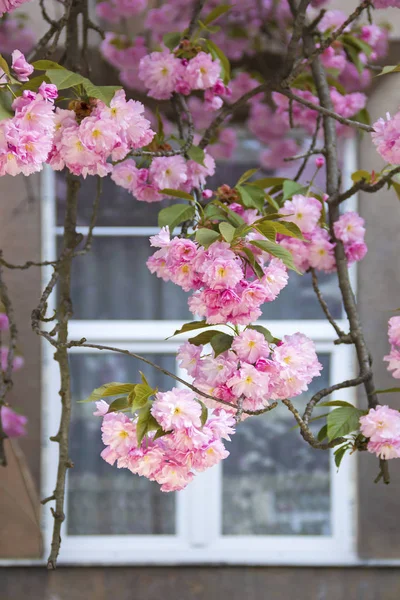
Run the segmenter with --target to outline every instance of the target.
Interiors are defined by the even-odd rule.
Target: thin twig
[[[365,131],[370,132],[374,131],[373,127],[357,121],[350,119],[345,118],[337,114],[333,109],[333,106],[331,109],[324,106],[315,104],[293,93],[289,90],[280,86],[276,91],[281,94],[285,96],[291,100],[294,100],[303,105],[325,116],[331,117],[333,119],[344,125]]]
[[[315,269],[311,267],[310,269],[312,280],[313,289],[316,295],[320,305],[327,319],[334,329],[337,334],[339,338],[346,337],[346,334],[342,330],[337,324],[331,314],[328,306],[322,295],[322,293],[319,287],[317,275]]]
[[[377,182],[373,184],[368,184],[364,178],[358,181],[350,188],[346,192],[334,194],[329,198],[328,203],[333,205],[337,205],[343,202],[351,197],[359,191],[363,191],[369,193],[374,193],[378,191],[383,188],[385,184],[390,182],[393,177],[400,172],[400,165],[391,170]]]
[[[197,394],[203,397],[225,405],[231,408],[237,408],[232,403],[213,396],[202,391],[180,377],[146,358],[133,352],[115,347],[104,345],[87,343],[85,338],[78,341],[71,341],[67,344],[68,348],[77,347],[83,347],[90,348],[123,354],[144,362],[160,372],[170,377],[176,381],[184,385]],[[260,415],[270,411],[278,405],[274,403],[262,409],[254,411],[244,410],[242,412],[248,415]]]

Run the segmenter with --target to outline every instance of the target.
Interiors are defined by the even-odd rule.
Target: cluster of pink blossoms
[[[385,119],[381,118],[376,122],[373,125],[374,130],[371,135],[378,152],[387,163],[394,165],[400,165],[400,112],[398,112],[392,117],[388,112]]]
[[[26,53],[30,52],[34,45],[36,40],[35,32],[32,29],[20,15],[9,15],[8,17],[0,22],[0,52],[2,55],[6,54],[10,55],[17,46],[21,52]]]
[[[141,148],[149,144],[152,140],[155,134],[150,127],[150,123],[144,116],[144,106],[139,102],[131,100],[126,101],[124,90],[118,90],[111,101],[109,107],[99,100],[94,101],[89,115],[78,122],[77,115],[74,111],[57,108],[55,114],[55,132],[51,151],[48,162],[54,170],[62,170],[65,166],[76,175],[96,175],[103,177],[112,172],[113,167],[107,160],[119,161],[124,159],[131,149]]]
[[[302,272],[307,271],[310,267],[327,272],[331,272],[335,269],[334,244],[331,239],[328,231],[320,226],[322,203],[317,198],[296,195],[290,201],[286,201],[279,213],[289,215],[286,219],[296,224],[300,229],[306,241],[293,238],[284,238],[280,241],[281,245],[291,251],[295,265]],[[362,260],[367,252],[367,248],[364,239],[365,232],[364,221],[355,211],[342,214],[334,226],[335,237],[343,242],[347,260],[349,264]]]
[[[194,291],[188,302],[191,313],[206,318],[208,324],[229,323],[247,325],[258,318],[261,314],[260,306],[275,299],[288,282],[287,267],[278,259],[272,258],[265,252],[258,250],[257,259],[264,274],[261,280],[256,277],[240,248],[234,251],[227,242],[216,241],[206,249],[193,241],[176,237],[171,239],[167,228],[163,228],[159,234],[150,238],[151,245],[160,248],[146,261],[149,270],[165,281],[171,280],[185,291]],[[256,248],[249,243],[248,247],[253,252],[257,252]],[[249,234],[248,240],[257,238],[256,234]]]
[[[138,447],[137,440],[137,418],[129,418],[124,413],[108,412],[108,404],[103,401],[97,403],[97,410],[95,414],[103,416],[102,431],[102,438],[106,447],[101,454],[102,458],[112,466],[117,460],[117,468],[127,468],[133,473],[147,478],[161,485],[161,491],[166,492],[182,490],[193,478],[196,471],[201,472],[213,466],[229,455],[221,439],[229,440],[234,431],[235,419],[220,407],[209,414],[203,426],[201,421],[202,407],[190,390],[174,388],[170,391],[157,393],[150,412],[166,434],[154,440],[155,432],[149,432]]]
[[[400,415],[399,411],[392,409],[387,406],[377,406],[376,409],[371,409],[366,416],[360,417],[360,429],[362,434],[369,439],[367,447],[368,451],[375,454],[380,458],[386,460],[400,457]]]
[[[145,86],[149,90],[148,95],[156,99],[163,100],[171,98],[172,94],[176,92],[188,96],[193,90],[206,90],[205,99],[210,109],[216,110],[222,106],[221,96],[229,93],[220,78],[221,68],[219,60],[214,60],[210,54],[201,51],[191,59],[181,59],[167,49],[160,52],[154,52],[142,58],[139,65],[139,77]]]
[[[215,357],[214,353],[202,355],[203,347],[187,342],[180,347],[178,357],[180,364],[194,380],[194,385],[203,392],[232,404],[231,413],[235,413],[241,398],[243,410],[255,411],[267,407],[270,400],[277,400],[296,396],[307,390],[312,379],[320,374],[322,367],[317,358],[314,343],[302,333],[285,336],[282,341],[270,347],[263,334],[248,327],[233,339],[231,349]],[[216,401],[205,399],[205,403],[212,407],[217,405]]]
[[[8,13],[14,10],[29,1],[30,0],[0,0],[0,16],[2,16],[6,13]]]
[[[5,119],[0,122],[0,176],[7,174],[15,176],[20,173],[28,175],[41,170],[47,159],[52,146],[55,125],[54,118],[54,98],[58,96],[56,88],[50,84],[43,83],[39,88],[38,94],[25,89],[22,96],[15,99],[12,106],[16,114],[11,118]]]
[[[400,380],[400,317],[396,316],[390,319],[388,329],[389,341],[391,345],[391,350],[389,354],[383,358],[388,362],[388,370],[392,372],[393,377]]]
[[[148,4],[147,0],[109,0],[107,1],[102,1],[97,3],[96,8],[97,15],[101,18],[114,23],[118,23],[120,20],[135,16],[144,11]]]
[[[159,157],[153,159],[149,168],[137,168],[135,161],[131,159],[126,160],[114,166],[111,177],[115,183],[128,190],[138,200],[148,202],[157,202],[166,197],[162,190],[171,189],[189,192],[194,188],[203,188],[207,177],[213,175],[215,171],[215,160],[206,153],[202,166],[193,160],[186,160],[180,155],[169,157]]]

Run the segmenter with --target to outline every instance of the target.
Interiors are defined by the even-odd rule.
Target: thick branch
[[[339,285],[350,328],[350,334],[354,342],[360,369],[360,376],[365,378],[363,382],[367,397],[369,408],[374,408],[379,404],[373,380],[373,374],[370,368],[370,353],[364,337],[354,293],[352,289],[349,274],[343,243],[335,237],[334,224],[340,218],[339,206],[335,204],[329,204],[329,222],[331,236],[335,243],[334,249]],[[330,197],[336,195],[340,188],[340,174],[338,165],[336,128],[334,120],[326,113],[323,120],[326,154],[327,192]],[[312,62],[312,72],[321,106],[332,112],[333,107],[325,72],[318,58]],[[305,37],[305,46],[307,53],[311,54],[313,47],[313,43],[310,37]]]

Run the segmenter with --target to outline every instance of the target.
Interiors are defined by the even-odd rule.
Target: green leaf
[[[220,334],[221,333],[217,330],[208,330],[199,334],[193,338],[189,338],[188,342],[189,341],[192,344],[197,346],[201,345],[205,345],[209,343],[213,337]]]
[[[248,259],[256,275],[260,280],[262,279],[264,275],[264,271],[256,260],[255,256],[254,255],[251,251],[250,249],[243,247],[242,250]]]
[[[348,448],[347,444],[343,446],[340,446],[334,453],[334,457],[335,465],[339,468],[343,458]]]
[[[230,63],[228,59],[221,49],[213,42],[210,39],[206,40],[206,44],[213,58],[219,60],[221,65],[221,77],[226,85],[230,82]]]
[[[362,73],[364,66],[359,57],[359,52],[355,47],[350,44],[344,43],[344,47],[351,61],[355,66],[356,67],[358,72]]]
[[[208,418],[208,410],[205,404],[200,399],[196,398],[196,400],[200,405],[202,409],[201,414],[200,421],[201,419],[201,426],[203,427],[205,424]]]
[[[158,219],[158,225],[161,227],[168,226],[172,234],[175,227],[181,223],[189,220],[193,219],[195,214],[195,210],[193,206],[185,204],[176,204],[163,209],[159,212]]]
[[[303,194],[307,189],[308,188],[294,181],[290,180],[285,180],[283,183],[283,200],[286,200],[292,197],[293,195],[298,194]]]
[[[163,37],[163,41],[165,46],[171,51],[175,49],[179,44],[183,35],[179,32],[169,32],[171,33],[166,33]]]
[[[272,224],[275,229],[277,233],[290,237],[296,238],[301,240],[305,240],[300,229],[295,223],[289,222],[273,221]]]
[[[367,57],[372,53],[372,49],[370,45],[362,40],[353,36],[350,34],[343,34],[342,39],[345,44],[353,47],[360,52],[364,53]]]
[[[293,259],[291,252],[282,246],[273,242],[269,240],[263,240],[261,241],[250,241],[251,244],[278,258],[289,268],[301,274],[296,268],[294,264]]]
[[[195,321],[187,323],[184,324],[181,329],[175,331],[173,335],[165,339],[169,339],[174,336],[183,333],[197,329],[202,328],[208,327],[211,326],[207,324],[205,320],[201,321]]]
[[[249,185],[257,186],[258,187],[264,189],[273,187],[278,185],[282,186],[286,179],[281,177],[268,177],[266,178],[262,178],[258,180],[252,181]]]
[[[326,406],[341,407],[345,406],[348,407],[355,408],[353,405],[345,401],[337,400],[333,400],[335,401],[329,401],[317,404],[319,405],[317,406]]]
[[[48,60],[38,60],[32,63],[32,65],[35,70],[42,70],[42,71],[58,69],[62,70],[66,70],[63,66],[54,61]]]
[[[1,54],[0,55],[0,67],[10,78],[10,70],[7,62]]]
[[[216,199],[216,200],[213,201],[213,205],[214,204],[221,208],[228,217],[231,222],[236,226],[239,226],[245,224],[245,222],[243,218],[239,215],[230,209],[224,204],[220,201]]]
[[[244,183],[249,179],[256,173],[260,170],[257,168],[255,169],[251,169],[244,172],[238,181],[236,185],[236,187]]]
[[[107,383],[96,389],[91,393],[89,397],[84,400],[78,401],[83,403],[96,401],[106,397],[120,395],[128,393],[135,388],[135,384],[115,382],[110,382],[112,383]]]
[[[147,379],[142,371],[139,371],[139,372],[141,376],[142,383],[149,386],[149,384]]]
[[[201,228],[196,231],[195,238],[198,243],[207,248],[215,241],[220,238],[220,234],[217,232],[207,228]]]
[[[265,338],[268,343],[272,344],[276,344],[282,340],[279,339],[274,337],[270,331],[266,328],[262,326],[258,325],[249,325],[248,324],[247,329],[252,329],[262,334]]]
[[[204,164],[205,154],[204,150],[198,146],[194,145],[192,145],[189,149],[187,153],[190,159],[203,166],[205,166]]]
[[[392,388],[382,389],[376,390],[377,395],[378,394],[391,393],[396,393],[400,392],[400,387],[394,387]]]
[[[391,185],[395,191],[396,194],[399,200],[400,200],[400,183],[397,182],[392,180],[391,183]]]
[[[192,202],[193,202],[193,196],[185,191],[177,190],[169,188],[165,188],[161,190],[160,191],[160,192],[166,195],[173,197],[175,197],[188,200]],[[181,205],[173,205],[176,206],[183,206]]]
[[[372,124],[371,123],[371,120],[370,115],[367,109],[363,108],[351,118],[351,120],[368,125]]]
[[[318,441],[322,442],[323,440],[327,438],[327,424],[325,424],[320,430],[317,435],[317,437]]]
[[[155,440],[169,434],[173,433],[173,430],[165,431],[163,430],[161,426],[160,426],[153,438],[153,440]]]
[[[2,93],[0,96],[0,121],[10,118],[14,116],[14,112],[11,108],[11,103],[9,100],[8,96]]]
[[[219,224],[219,229],[224,239],[229,243],[231,243],[235,236],[236,229],[230,224],[225,222],[223,222]]]
[[[276,238],[276,231],[274,225],[274,223],[270,221],[265,221],[260,223],[259,223],[253,228],[257,231],[273,242],[275,242]]]
[[[213,9],[204,19],[203,21],[204,25],[208,25],[217,19],[222,15],[229,11],[232,7],[230,4],[221,4]]]
[[[250,208],[255,208],[260,211],[263,211],[265,200],[265,194],[263,190],[257,187],[249,185],[237,185],[235,188],[240,195],[242,201],[245,207]]]
[[[113,98],[116,92],[121,89],[121,86],[96,86],[89,80],[85,78],[82,83],[85,90],[88,96],[99,99],[108,106]]]
[[[84,84],[86,78],[78,74],[72,72],[66,69],[53,68],[46,70],[46,74],[51,82],[57,86],[58,90],[67,89],[75,86]]]
[[[362,415],[363,417],[364,412],[352,406],[343,406],[330,412],[327,417],[328,437],[330,441],[337,437],[341,437],[359,429],[360,425],[359,420]]]
[[[263,189],[258,188],[257,186],[253,186],[250,184],[243,185],[245,186],[240,186],[242,190],[245,190],[247,196],[250,196],[251,200],[248,206],[256,208],[259,212],[263,212],[265,203],[265,199],[266,195]]]
[[[364,170],[356,170],[351,176],[352,181],[355,183],[359,181],[364,179],[366,182],[370,182],[371,178],[371,174],[368,171]]]
[[[31,90],[36,91],[43,82],[50,83],[50,81],[48,77],[44,74],[30,79],[26,82],[18,89],[17,94],[21,94],[25,90]]]
[[[231,347],[233,340],[233,336],[223,333],[218,333],[211,338],[210,343],[214,351],[215,358],[216,357],[226,351]]]
[[[145,405],[147,401],[151,396],[155,394],[156,390],[147,384],[136,384],[135,389],[135,395],[134,404],[140,408]]]
[[[118,398],[111,403],[108,410],[108,413],[119,411],[127,410],[130,406],[129,397],[127,396],[123,396],[125,397]]]
[[[140,445],[145,435],[150,431],[159,430],[160,426],[156,419],[151,415],[151,409],[152,403],[149,402],[146,406],[142,408],[139,412],[138,420],[136,425],[136,429],[138,446]]]
[[[399,72],[400,70],[400,63],[399,65],[391,66],[384,66],[382,70],[378,75],[379,76],[395,72]]]

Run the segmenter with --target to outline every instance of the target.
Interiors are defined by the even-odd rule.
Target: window
[[[310,449],[301,438],[291,415],[283,406],[259,418],[249,419],[239,427],[227,448],[232,455],[221,464],[197,476],[184,492],[163,495],[156,484],[106,464],[101,458],[100,420],[92,416],[93,405],[77,403],[102,383],[113,380],[135,380],[139,368],[160,388],[168,389],[173,384],[166,377],[127,356],[75,347],[71,352],[73,411],[71,434],[71,457],[76,466],[68,472],[66,514],[60,561],[66,563],[153,564],[218,563],[247,564],[347,564],[354,560],[354,517],[353,478],[354,460],[346,458],[337,474],[331,454]],[[157,231],[156,216],[160,206],[137,203],[123,190],[107,180],[104,184],[101,207],[91,253],[75,260],[72,297],[75,310],[69,333],[73,339],[85,338],[97,343],[125,348],[146,356],[179,374],[174,354],[183,339],[165,339],[190,316],[187,307],[187,295],[171,283],[166,284],[149,273],[144,263],[150,251],[147,237]],[[278,302],[266,306],[263,318],[266,326],[280,336],[300,330],[315,340],[324,371],[308,392],[295,401],[300,405],[319,387],[353,376],[352,352],[346,345],[334,346],[335,333],[326,321],[303,279],[293,274]],[[47,496],[54,484],[57,465],[57,448],[47,438],[57,430],[59,416],[57,364],[52,360],[53,350],[44,342],[43,383],[44,411],[43,493]],[[60,237],[64,197],[63,181],[49,169],[43,173],[43,258],[55,258]],[[82,233],[87,231],[93,182],[89,179],[84,183],[79,202],[79,226]],[[225,180],[234,182],[250,160],[245,144],[237,159],[224,166]],[[340,323],[341,309],[333,274],[322,281],[323,291]],[[350,141],[346,148],[346,163],[350,171],[355,147]],[[52,525],[51,515],[45,510],[44,526],[48,542]],[[340,399],[354,401],[353,390],[340,392]]]

